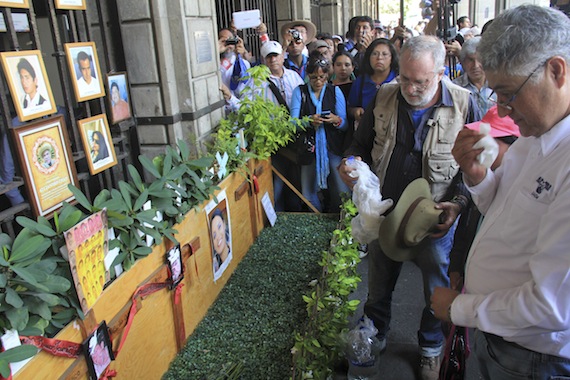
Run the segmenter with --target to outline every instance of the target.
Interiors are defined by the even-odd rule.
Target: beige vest
[[[453,178],[459,172],[459,166],[452,156],[451,151],[457,135],[464,125],[468,116],[469,96],[469,91],[446,81],[446,86],[450,92],[453,102],[453,107],[442,106],[436,108],[432,117],[428,121],[426,125],[429,129],[422,151],[422,176],[428,181],[434,202],[441,201],[447,190]],[[374,110],[375,126],[374,124],[375,136],[373,148],[371,153],[373,162],[373,169],[383,185],[388,165],[396,142],[399,84],[390,83],[382,86],[377,93]]]

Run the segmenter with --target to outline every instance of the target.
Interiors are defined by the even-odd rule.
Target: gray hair
[[[542,63],[554,56],[562,56],[568,63],[570,56],[570,19],[561,12],[552,8],[533,5],[522,5],[506,11],[495,19],[482,36],[481,42],[477,50],[482,64],[485,70],[503,73],[510,75],[523,76],[528,75]]]
[[[427,53],[432,55],[434,62],[434,72],[438,72],[444,69],[446,50],[441,40],[433,36],[425,35],[422,35],[413,37],[405,42],[401,49],[400,56],[401,58],[407,51],[411,58],[415,60],[421,59]]]
[[[465,41],[463,45],[462,46],[460,53],[459,58],[461,62],[464,62],[467,57],[467,56],[474,55],[477,53],[477,47],[479,46],[481,38],[480,36],[476,36],[478,37],[473,37]]]

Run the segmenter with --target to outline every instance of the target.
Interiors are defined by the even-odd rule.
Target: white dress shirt
[[[531,350],[570,359],[570,115],[546,133],[537,138],[533,137],[519,138],[505,154],[502,164],[495,173],[488,169],[485,179],[479,184],[470,188],[475,202],[485,216],[484,220],[471,248],[466,264],[465,290],[466,294],[458,296],[452,304],[451,313],[454,324],[477,328],[482,331],[494,334]]]

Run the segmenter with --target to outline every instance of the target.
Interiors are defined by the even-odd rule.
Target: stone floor
[[[424,305],[421,272],[412,262],[406,262],[403,266],[393,298],[391,329],[387,341],[387,349],[380,357],[380,369],[377,379],[388,380],[413,380],[417,378],[417,370],[419,357],[416,333],[419,325],[422,310]],[[359,271],[363,280],[360,284],[358,290],[352,295],[353,299],[358,299],[362,300],[359,310],[355,313],[350,326],[354,326],[363,313],[363,307],[367,297],[368,265],[368,257],[365,257],[359,265]],[[481,379],[474,356],[468,359],[466,380],[477,380]],[[334,380],[341,380],[347,378],[345,373],[337,373]]]

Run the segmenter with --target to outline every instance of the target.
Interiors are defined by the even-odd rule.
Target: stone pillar
[[[164,152],[165,145],[174,145],[179,138],[185,140],[198,149],[203,149],[203,144],[222,117],[223,100],[219,88],[217,37],[214,0],[185,0],[181,1],[161,0],[117,0],[127,67],[131,88],[133,104],[137,118],[139,138],[142,153],[151,157]]]

